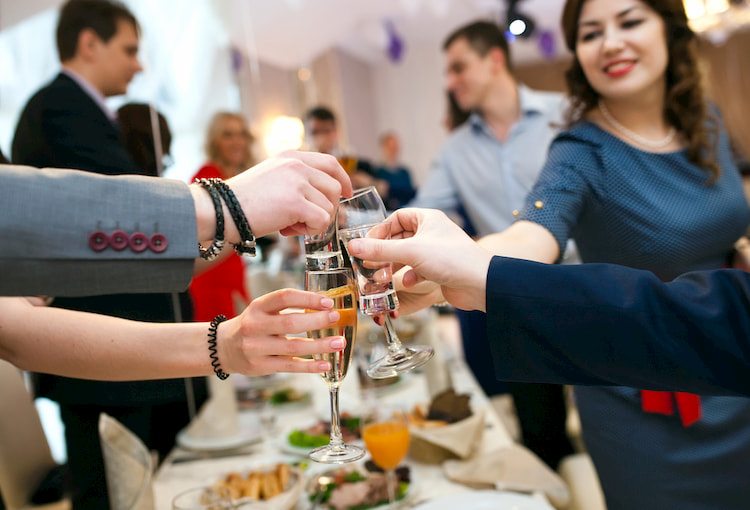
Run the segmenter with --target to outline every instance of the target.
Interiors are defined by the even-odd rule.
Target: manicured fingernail
[[[354,253],[359,253],[361,250],[361,241],[357,240],[358,239],[354,239],[350,241],[349,242],[346,246],[347,251]]]
[[[336,349],[341,349],[345,347],[345,340],[342,336],[341,338],[337,338],[331,341],[331,348]]]
[[[328,308],[332,307],[334,303],[332,299],[330,298],[325,297],[321,299],[320,303],[322,307],[324,307]]]
[[[339,320],[339,313],[336,311],[333,311],[329,312],[329,321],[331,322],[335,322]]]
[[[317,369],[322,372],[324,372],[330,370],[331,367],[329,362],[322,362],[317,365]]]

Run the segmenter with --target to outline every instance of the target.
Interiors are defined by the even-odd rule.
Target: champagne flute
[[[334,309],[340,316],[338,321],[324,329],[307,332],[310,338],[317,339],[333,336],[343,336],[346,340],[346,347],[341,351],[315,355],[316,359],[325,360],[331,362],[331,369],[321,374],[329,389],[331,413],[331,428],[329,444],[310,451],[309,457],[316,462],[336,464],[356,461],[364,456],[364,450],[357,446],[344,443],[341,431],[339,412],[339,387],[342,380],[346,377],[350,364],[356,336],[357,316],[357,295],[352,272],[348,267],[323,271],[305,271],[305,289],[324,295],[334,300]]]
[[[395,331],[389,313],[397,309],[399,305],[397,295],[393,287],[391,263],[373,263],[348,255],[356,274],[360,308],[366,315],[384,315],[385,329],[388,350],[384,356],[372,362],[368,368],[367,373],[370,377],[377,379],[392,377],[423,365],[434,356],[434,349],[429,346],[403,346]],[[385,207],[374,186],[369,186],[355,191],[353,198],[340,200],[338,217],[339,237],[346,246],[351,239],[366,237],[390,239],[390,224],[385,221]]]
[[[304,239],[306,258],[306,270],[314,271],[317,270],[327,270],[345,267],[338,236],[338,208],[334,214],[333,220],[323,233],[312,235],[305,235]]]
[[[362,431],[362,437],[374,463],[386,473],[386,484],[389,503],[393,504],[396,499],[396,492],[397,482],[395,478],[395,471],[408,452],[410,437],[407,417],[403,411],[396,411],[388,412],[381,408],[365,418],[365,425]]]

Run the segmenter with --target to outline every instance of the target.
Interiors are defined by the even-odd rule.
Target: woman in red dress
[[[250,300],[250,294],[246,284],[244,265],[241,259],[231,248],[227,246],[218,258],[211,262],[200,261],[199,274],[194,277],[189,289],[194,305],[194,320],[199,321],[209,321],[221,313],[229,318],[236,316]],[[205,150],[209,161],[193,176],[193,181],[203,178],[218,178],[227,179],[236,175],[253,165],[253,159],[250,148],[253,138],[242,115],[229,112],[218,112],[212,119],[208,129]]]

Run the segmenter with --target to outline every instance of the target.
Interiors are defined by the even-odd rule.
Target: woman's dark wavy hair
[[[640,0],[663,18],[669,55],[666,76],[665,118],[686,138],[688,159],[709,174],[709,184],[718,178],[720,170],[716,162],[716,145],[718,141],[717,121],[709,114],[698,68],[697,39],[690,27],[681,0]],[[580,14],[585,0],[567,0],[562,15],[562,26],[567,46],[574,55],[571,67],[565,74],[571,102],[567,115],[568,126],[581,120],[584,114],[596,107],[600,96],[590,85],[575,54],[578,37],[578,26]]]

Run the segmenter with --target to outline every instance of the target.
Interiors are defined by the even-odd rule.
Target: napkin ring
[[[227,320],[226,316],[222,314],[218,315],[210,322],[208,335],[209,353],[210,351],[211,364],[216,375],[221,380],[225,380],[230,376],[221,368],[217,353],[216,345],[217,335],[217,329],[219,324]]]

